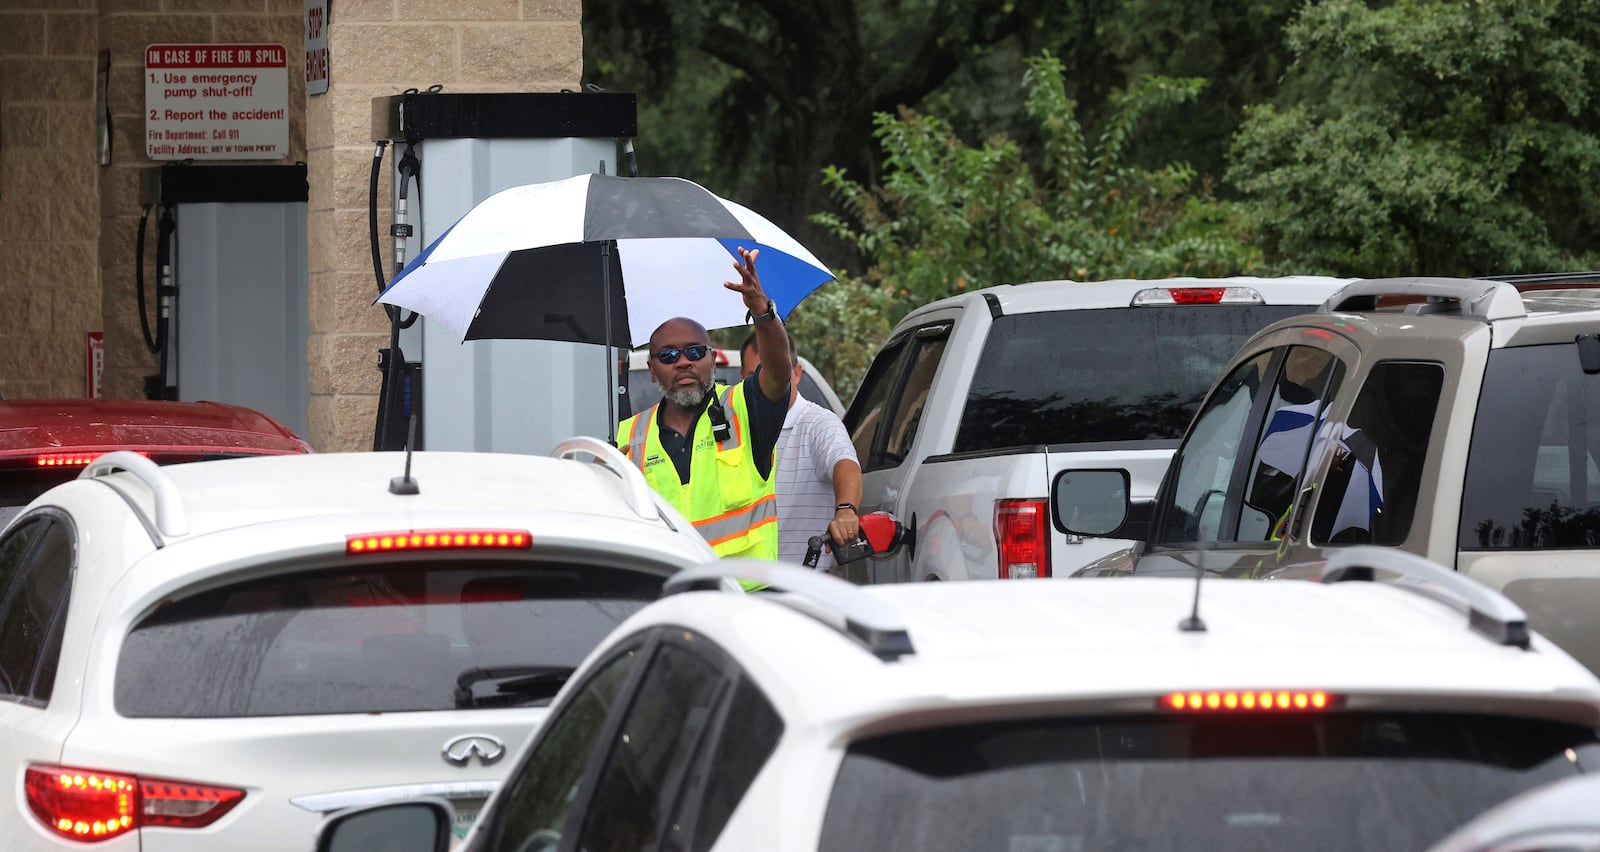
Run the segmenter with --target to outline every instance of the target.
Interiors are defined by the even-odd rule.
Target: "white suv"
[[[1172,577],[1108,582],[909,584],[865,588],[784,565],[721,564],[683,572],[667,581],[666,598],[631,617],[587,659],[465,843],[472,852],[642,849],[879,852],[1254,849],[1421,849],[1488,808],[1524,790],[1600,765],[1600,682],[1562,651],[1527,630],[1519,610],[1499,594],[1408,554],[1368,547],[1342,554],[1321,583],[1207,583]],[[416,802],[340,814],[323,829],[319,850],[400,848],[441,851],[426,829],[449,824],[447,804]],[[783,593],[747,595],[705,591],[733,575],[760,578]],[[1374,567],[1402,573],[1412,584],[1368,582]]]
[[[1247,341],[1222,368],[1179,448],[1145,528],[1116,533],[1141,543],[1081,570],[1088,575],[1191,573],[1202,549],[1210,569],[1229,577],[1313,578],[1325,558],[1352,544],[1390,545],[1444,564],[1504,593],[1530,612],[1539,630],[1600,673],[1600,356],[1600,290],[1520,290],[1561,276],[1511,282],[1466,279],[1377,279],[1352,282],[1320,309],[1272,324]],[[1118,494],[1130,474],[1115,464],[1084,464],[1057,476],[1053,502],[1058,527],[1086,534],[1110,531],[1135,508]]]
[[[305,848],[325,812],[422,792],[453,800],[461,834],[508,767],[501,759],[542,720],[561,683],[611,629],[658,595],[665,577],[715,555],[686,521],[652,493],[635,468],[607,444],[583,437],[557,447],[558,458],[482,453],[362,453],[283,456],[161,466],[132,452],[113,452],[92,462],[80,477],[40,495],[0,535],[0,790],[0,850],[238,851]]]

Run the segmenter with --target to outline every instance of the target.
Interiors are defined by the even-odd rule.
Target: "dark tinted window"
[[[880,463],[894,465],[904,460],[910,451],[919,427],[935,375],[948,341],[949,323],[938,327],[920,330],[913,335],[912,344],[913,348],[905,378],[888,424],[888,432]]]
[[[0,506],[25,506],[51,488],[74,479],[82,468],[78,467],[62,467],[40,468],[31,466],[24,468],[0,468]]]
[[[56,597],[56,604],[49,621],[29,695],[38,701],[47,703],[51,697],[58,667],[75,562],[75,550],[72,529],[65,521],[57,520],[49,525],[31,555],[33,581],[42,600],[52,596]]]
[[[688,809],[693,852],[705,852],[714,844],[733,811],[775,748],[784,730],[783,722],[767,699],[748,678],[743,678],[724,712],[723,725],[717,735],[713,750],[702,759],[691,776],[683,799]],[[682,849],[681,845],[675,844],[668,849]]]
[[[956,452],[1041,444],[1180,439],[1209,388],[1249,336],[1275,320],[1309,310],[1302,306],[1209,305],[1193,307],[1148,307],[1021,314],[997,318],[977,364],[955,444]]]
[[[71,529],[63,523],[41,519],[29,522],[0,545],[0,642],[0,693],[43,702],[51,695],[61,642],[55,631],[57,621],[64,613],[73,565]]]
[[[1583,374],[1575,344],[1495,349],[1489,356],[1468,458],[1459,535],[1460,547],[1470,549],[1600,547],[1600,375]]]
[[[638,650],[629,650],[605,664],[563,707],[559,715],[547,721],[531,751],[508,784],[506,794],[496,801],[493,827],[488,829],[484,849],[508,852],[556,848],[583,774],[611,709],[638,656]]]
[[[1264,541],[1281,539],[1301,479],[1314,434],[1320,431],[1325,406],[1336,390],[1341,370],[1340,362],[1327,351],[1302,346],[1288,348],[1263,419],[1260,434],[1248,473],[1236,541]]]
[[[1257,397],[1268,379],[1267,374],[1274,352],[1267,349],[1239,366],[1219,382],[1173,461],[1174,471],[1170,487],[1165,490],[1157,541],[1164,543],[1188,543],[1217,540],[1222,530],[1223,512],[1240,453],[1247,444],[1246,432]]]
[[[669,826],[667,816],[673,812],[676,793],[728,682],[718,664],[678,644],[663,644],[651,659],[596,784],[577,848],[599,852],[626,852],[658,849],[665,834],[671,847],[685,847],[684,825]]]
[[[135,717],[218,717],[383,712],[548,704],[570,673],[610,630],[659,594],[661,577],[599,566],[439,558],[430,562],[383,563],[277,576],[192,595],[163,607],[137,625],[124,642],[116,674],[115,701],[119,714]]]
[[[886,346],[875,358],[855,396],[844,420],[858,456],[864,467],[868,466],[877,437],[885,421],[891,396],[896,388],[903,370],[903,360],[909,349],[910,335]]]
[[[1398,545],[1404,543],[1411,526],[1434,419],[1444,380],[1443,366],[1431,363],[1383,362],[1374,366],[1354,403],[1347,424],[1331,424],[1318,443],[1318,454],[1332,454],[1332,463],[1319,490],[1311,540],[1320,544],[1365,544]]]
[[[851,745],[837,776],[818,847],[823,852],[967,852],[971,850],[1279,850],[1422,849],[1489,807],[1537,784],[1578,774],[1565,749],[1576,749],[1579,764],[1600,758],[1593,731],[1547,722],[1468,715],[1344,713],[1246,718],[1230,716],[1043,720],[956,727],[885,736]]]

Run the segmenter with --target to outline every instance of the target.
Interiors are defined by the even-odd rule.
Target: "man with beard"
[[[790,380],[795,362],[786,331],[774,305],[763,290],[755,268],[758,251],[739,248],[739,282],[723,282],[726,288],[740,294],[749,312],[766,366],[732,387],[714,385],[710,339],[703,325],[684,316],[668,320],[656,329],[649,342],[649,371],[664,396],[658,404],[618,424],[618,445],[641,469],[650,485],[691,522],[720,557],[778,558],[777,514],[773,473],[775,447],[788,411]]]

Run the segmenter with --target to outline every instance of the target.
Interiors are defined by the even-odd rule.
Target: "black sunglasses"
[[[696,362],[702,359],[708,354],[710,347],[702,344],[693,344],[681,349],[675,348],[665,349],[656,353],[652,356],[667,366],[677,363],[681,355],[686,355],[691,362]]]

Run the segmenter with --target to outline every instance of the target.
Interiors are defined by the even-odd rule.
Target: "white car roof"
[[[749,669],[789,720],[879,729],[932,712],[1003,706],[1055,713],[1151,712],[1160,697],[1176,691],[1241,690],[1324,690],[1360,706],[1467,710],[1560,719],[1590,726],[1600,724],[1600,681],[1561,650],[1535,635],[1531,650],[1496,644],[1469,629],[1466,613],[1387,583],[1345,583],[1206,581],[1200,592],[1204,632],[1181,631],[1195,592],[1195,581],[1179,577],[1027,581],[1001,580],[860,587],[855,593],[900,618],[915,651],[892,661],[881,660],[840,630],[807,613],[811,603],[707,592],[676,593],[640,612],[613,637],[652,623],[679,625],[703,632]]]
[[[297,519],[323,518],[340,514],[389,514],[398,519],[424,512],[518,511],[577,514],[665,527],[664,520],[643,517],[627,502],[625,480],[600,465],[545,456],[504,453],[415,452],[410,460],[410,475],[419,488],[416,495],[398,495],[389,490],[390,481],[404,475],[408,461],[404,452],[364,452],[253,457],[161,466],[160,471],[179,496],[186,532],[166,539],[176,541],[240,527]],[[157,492],[130,472],[104,474],[100,480],[114,487],[149,519],[158,517]]]
[[[1255,290],[1268,305],[1321,305],[1327,298],[1354,279],[1319,276],[1295,276],[1273,277],[1235,276],[1223,278],[1178,277],[1162,279],[1119,279],[1089,282],[1059,280],[997,285],[938,300],[915,310],[907,319],[946,307],[980,302],[990,297],[996,299],[1002,312],[1008,314],[1061,310],[1128,307],[1136,294],[1147,289],[1176,288],[1248,287]]]

